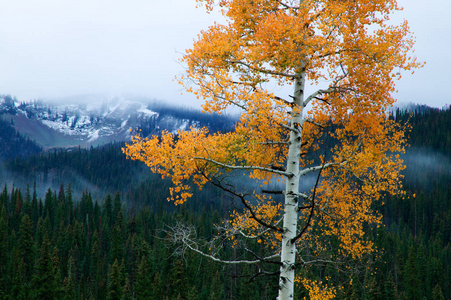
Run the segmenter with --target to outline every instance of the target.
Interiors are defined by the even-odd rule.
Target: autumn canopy
[[[174,134],[166,132],[148,139],[137,135],[124,149],[127,156],[144,162],[155,172],[172,179],[171,200],[180,205],[191,196],[193,182],[201,187],[209,182],[229,192],[243,204],[243,212],[233,212],[225,225],[231,238],[257,238],[266,249],[267,260],[278,261],[280,266],[279,299],[292,299],[295,281],[302,283],[310,292],[310,296],[325,299],[333,295],[333,289],[319,288],[319,283],[309,279],[308,267],[316,262],[341,264],[361,257],[372,250],[372,243],[365,236],[363,225],[380,223],[380,217],[372,211],[371,204],[381,199],[381,193],[397,193],[400,187],[400,172],[403,166],[398,154],[404,150],[404,133],[387,115],[387,110],[394,102],[395,82],[403,72],[421,66],[408,54],[414,43],[406,22],[396,26],[388,24],[390,14],[399,9],[395,0],[198,0],[208,11],[219,9],[227,20],[227,24],[215,24],[199,34],[192,48],[187,50],[181,61],[187,66],[186,74],[177,78],[184,88],[204,100],[203,110],[210,113],[221,113],[230,107],[240,110],[240,119],[232,133],[211,133],[205,128],[194,128]],[[249,192],[227,182],[227,176],[239,171],[257,181],[262,187]],[[282,183],[283,203],[273,198],[277,191],[264,188],[277,181]],[[307,190],[301,190],[300,185],[308,175],[316,179]],[[254,260],[260,264],[265,258]]]

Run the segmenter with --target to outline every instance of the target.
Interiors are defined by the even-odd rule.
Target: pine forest
[[[226,194],[210,186],[194,193],[192,201],[177,206],[167,201],[169,182],[147,172],[141,165],[125,158],[121,151],[122,144],[111,144],[101,148],[60,150],[6,160],[3,167],[17,178],[25,178],[23,183],[2,186],[0,197],[0,299],[275,299],[277,295],[277,265],[263,272],[258,265],[226,265],[206,258],[171,241],[171,229],[177,224],[189,224],[199,239],[209,240],[221,234],[219,224],[228,218],[231,210],[244,209]],[[314,276],[319,280],[327,278],[341,287],[336,294],[336,299],[451,299],[451,169],[451,108],[439,109],[418,106],[413,112],[398,110],[394,115],[397,122],[411,125],[404,182],[405,194],[385,197],[384,204],[374,208],[383,215],[383,226],[365,229],[375,244],[376,251],[366,258],[364,266],[357,266],[353,272],[341,271],[325,265],[316,267]],[[238,254],[231,241],[225,240],[216,252],[222,258],[236,258]],[[308,293],[302,285],[296,285],[296,299],[308,299]],[[83,187],[82,182],[67,175],[74,173],[80,174],[90,182],[90,189]],[[256,241],[250,245],[253,255],[262,256],[260,244]],[[76,183],[57,181],[73,179]]]

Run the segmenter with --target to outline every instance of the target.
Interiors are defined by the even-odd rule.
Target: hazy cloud
[[[0,20],[0,93],[16,95],[21,100],[44,97],[60,97],[77,94],[103,93],[112,94],[130,93],[188,104],[195,98],[190,95],[180,95],[181,88],[173,81],[174,75],[182,73],[184,68],[177,62],[180,52],[189,47],[199,31],[221,18],[218,14],[206,14],[203,8],[195,9],[195,0],[130,0],[126,1],[112,0],[19,0],[15,1],[1,1],[0,6],[2,13]],[[451,19],[447,17],[451,7],[449,0],[436,0],[432,3],[418,0],[400,0],[405,9],[395,20],[408,19],[417,37],[417,56],[428,63],[424,69],[411,76],[407,74],[400,83],[397,97],[402,101],[413,101],[438,106],[451,102],[445,90],[450,77],[451,63],[445,52],[450,48],[449,30]]]

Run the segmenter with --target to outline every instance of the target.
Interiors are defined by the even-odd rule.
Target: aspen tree
[[[394,104],[395,81],[401,77],[401,73],[422,66],[410,55],[414,40],[407,23],[392,26],[388,23],[391,14],[400,9],[394,0],[196,0],[209,11],[219,8],[226,20],[225,24],[214,24],[199,34],[192,48],[187,50],[181,61],[187,66],[185,74],[176,78],[187,90],[203,100],[203,111],[211,113],[221,113],[233,106],[241,111],[240,119],[232,133],[211,133],[205,128],[194,128],[174,134],[167,132],[148,138],[137,136],[123,150],[129,158],[142,161],[153,171],[171,179],[170,199],[179,205],[192,196],[192,181],[201,188],[208,182],[229,192],[243,204],[244,212],[232,211],[230,220],[226,222],[230,240],[242,236],[257,240],[266,246],[269,256],[238,261],[245,264],[277,261],[280,267],[278,300],[292,299],[296,280],[307,288],[312,299],[328,299],[334,296],[333,287],[308,278],[307,272],[295,272],[300,264],[305,271],[315,263],[337,263],[351,259],[358,259],[372,250],[372,244],[365,236],[363,224],[380,224],[381,218],[371,210],[371,204],[381,199],[381,193],[396,193],[400,187],[400,172],[404,167],[398,154],[404,150],[405,139],[403,130],[387,117],[386,111]],[[226,181],[227,175],[239,170],[264,186],[251,193],[246,193]],[[189,248],[217,261],[236,263],[215,257],[214,253],[202,252],[190,235],[190,229],[175,235]],[[283,204],[274,200],[274,191],[265,194],[265,186],[278,181],[283,182]],[[300,188],[312,174],[318,179],[306,192]],[[288,96],[283,91],[287,86],[292,90]]]

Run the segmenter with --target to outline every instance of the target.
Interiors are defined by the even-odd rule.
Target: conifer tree
[[[115,260],[109,272],[108,277],[108,290],[107,299],[110,300],[120,300],[122,296],[122,291],[123,287],[122,280],[123,274],[121,274],[121,267],[118,262],[118,260]]]
[[[376,277],[374,276],[370,276],[366,283],[367,285],[366,294],[366,298],[364,299],[371,300],[378,300],[382,299],[383,294],[382,293],[380,284],[376,281]]]
[[[384,299],[386,300],[397,299],[397,290],[395,282],[394,282],[392,274],[390,273],[387,278],[385,282],[384,291]]]
[[[434,288],[432,294],[432,299],[435,300],[445,300],[445,298],[443,294],[439,284],[437,284]]]
[[[113,225],[116,221],[116,219],[120,210],[121,210],[122,206],[119,192],[118,191],[115,195],[113,202],[112,212],[113,220],[112,219]]]
[[[151,288],[154,299],[159,300],[163,299],[163,293],[164,289],[163,288],[163,284],[161,276],[159,272],[157,272],[153,277]]]
[[[149,264],[148,258],[146,256],[142,256],[139,264],[137,276],[135,284],[135,296],[137,300],[154,299],[152,291],[150,287],[152,287],[152,277],[151,270]]]
[[[8,226],[6,209],[4,203],[0,203],[0,245],[6,249],[9,249],[8,230]],[[10,254],[6,251],[0,251],[0,279],[4,277],[6,272],[6,265],[8,261],[8,254]],[[2,281],[1,280],[0,283],[0,287],[2,283]]]
[[[108,225],[114,225],[113,220],[113,210],[111,196],[112,195],[108,194],[105,199],[103,209],[103,214],[105,217],[105,223],[108,223]]]
[[[33,229],[30,217],[28,215],[24,215],[22,218],[19,231],[19,258],[23,260],[25,271],[26,276],[27,280],[31,280],[31,276],[34,265],[34,257],[35,253],[33,235]]]
[[[39,212],[37,195],[36,188],[36,182],[34,182],[33,189],[33,193],[31,203],[31,218],[33,225],[34,228],[36,228],[38,222],[39,216],[40,218]]]
[[[404,287],[405,292],[408,299],[421,299],[420,295],[421,295],[420,285],[421,283],[419,279],[419,270],[417,269],[416,254],[416,250],[412,244],[409,248],[407,260],[405,265],[403,277],[405,286]]]
[[[73,204],[72,193],[72,189],[70,183],[68,183],[66,188],[65,199],[65,209],[69,211],[68,212],[67,216],[68,220],[65,221],[69,224],[72,222],[73,218]]]
[[[126,276],[125,279],[125,283],[123,287],[121,300],[133,300],[132,290],[131,289],[131,285],[128,276]]]
[[[0,205],[3,205],[5,209],[5,212],[8,212],[8,203],[9,205],[8,198],[8,191],[6,183],[1,194],[0,195]]]
[[[118,221],[114,226],[112,234],[112,243],[111,247],[112,247],[111,251],[112,255],[112,261],[116,260],[121,261],[124,257],[124,226],[123,219],[122,217],[120,222],[118,218]]]
[[[45,234],[42,244],[40,248],[40,255],[36,263],[31,285],[32,285],[32,293],[35,299],[43,299],[56,300],[58,295],[58,288],[56,280],[56,276],[52,259],[52,256],[50,252],[50,241],[47,234]]]
[[[66,300],[70,300],[75,299],[75,285],[73,272],[74,266],[74,260],[72,256],[70,256],[68,262],[68,271],[67,275],[64,279],[63,284],[63,299]]]
[[[54,194],[52,190],[49,188],[46,193],[45,197],[44,208],[44,218],[47,217],[49,218],[52,228],[55,224],[55,220],[56,204],[56,196],[54,199]]]
[[[187,290],[187,285],[188,287],[186,280],[185,268],[182,261],[178,259],[174,261],[170,274],[171,290],[172,298],[177,297],[179,296],[183,298],[186,297],[188,291]]]

